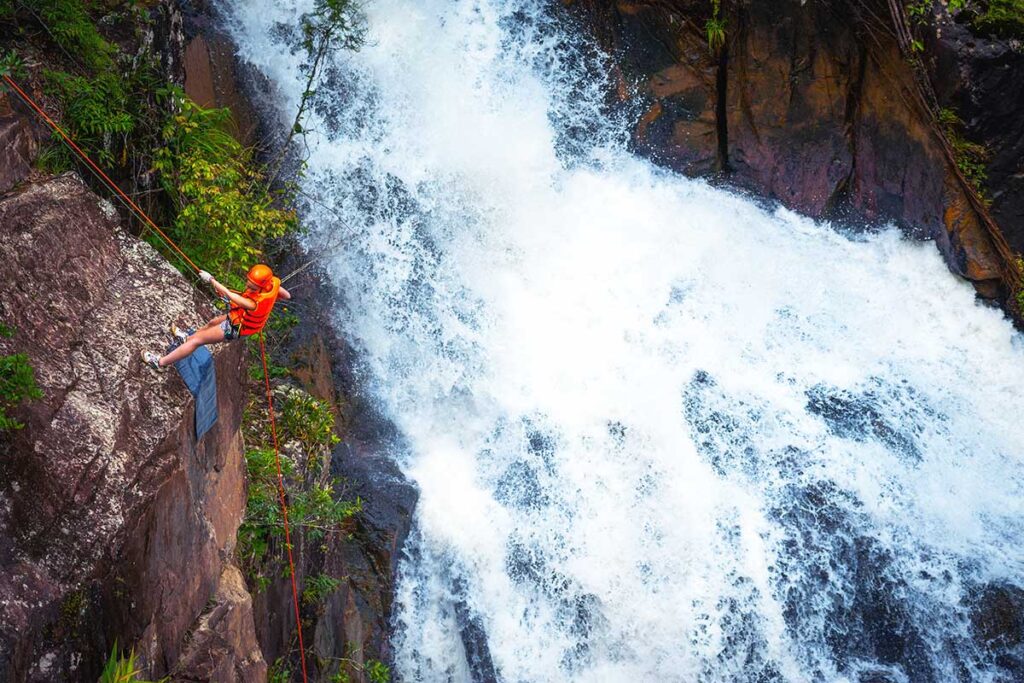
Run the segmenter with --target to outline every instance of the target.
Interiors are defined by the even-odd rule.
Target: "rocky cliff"
[[[208,630],[230,646],[205,650],[212,666],[232,669],[236,680],[258,680],[266,667],[254,640],[251,604],[233,588],[232,549],[244,507],[244,460],[239,428],[244,395],[241,346],[224,346],[216,353],[219,423],[197,443],[191,397],[174,372],[157,374],[141,364],[137,349],[166,347],[168,322],[196,325],[211,308],[153,249],[125,231],[113,206],[97,197],[72,173],[27,183],[0,197],[0,290],[4,322],[16,332],[0,346],[0,352],[28,352],[44,397],[20,409],[23,430],[4,434],[0,518],[0,678],[12,681],[95,680],[114,643],[135,647],[144,671],[155,677],[173,672],[184,679],[208,663],[196,661],[201,638]],[[213,619],[223,611],[236,613],[234,620]]]
[[[893,221],[913,236],[934,239],[953,271],[973,282],[984,297],[1005,298],[1015,286],[1016,270],[1004,233],[1022,250],[1019,198],[1013,189],[1020,177],[1019,117],[1007,96],[1016,92],[1024,79],[1020,47],[1009,41],[974,36],[951,20],[942,3],[935,3],[927,25],[913,30],[931,37],[917,46],[908,42],[903,5],[880,0],[763,2],[744,0],[720,3],[726,33],[723,46],[711,49],[705,27],[713,8],[707,0],[582,0],[573,4],[588,27],[612,53],[620,76],[619,96],[641,107],[634,137],[635,148],[658,162],[691,175],[712,174],[736,187],[748,189],[814,217],[875,222]],[[957,102],[971,134],[984,133],[997,152],[992,164],[993,202],[991,214],[958,167],[956,155],[937,120],[940,105]]]
[[[247,482],[243,411],[263,411],[262,385],[249,378],[251,359],[244,343],[216,347],[219,421],[199,442],[195,441],[192,397],[173,369],[159,374],[141,365],[139,349],[165,347],[169,322],[191,327],[215,314],[209,300],[134,233],[122,210],[103,199],[75,173],[52,176],[37,169],[36,160],[50,133],[19,100],[0,94],[0,321],[16,333],[0,340],[0,354],[28,353],[43,395],[14,412],[25,428],[0,434],[0,681],[94,681],[115,644],[120,654],[134,649],[142,677],[178,681],[264,681],[271,667],[299,675],[290,583],[279,565],[269,586],[255,586],[237,565],[237,531],[246,514]],[[312,680],[325,680],[342,668],[353,681],[366,681],[368,663],[389,660],[389,618],[394,572],[416,493],[390,463],[355,409],[357,390],[345,368],[344,341],[314,306],[326,306],[330,294],[308,270],[301,284],[306,305],[296,308],[303,323],[275,360],[290,367],[295,379],[276,379],[278,389],[299,386],[337,407],[340,444],[331,458],[330,473],[347,481],[344,495],[363,499],[363,511],[327,539],[311,539],[300,529],[295,538],[300,593],[311,576],[339,577],[339,587],[322,601],[301,603]],[[208,105],[231,106],[237,136],[250,140],[257,120],[236,80],[241,66],[209,11],[165,1],[156,6],[139,50],[151,50],[168,77]],[[34,97],[48,103],[37,76],[46,65],[41,46],[30,43],[23,51],[34,56],[27,82]],[[290,243],[279,258],[300,263],[306,258]]]

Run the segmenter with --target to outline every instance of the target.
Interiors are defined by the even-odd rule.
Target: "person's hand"
[[[198,274],[201,280],[206,283],[210,283],[213,279],[212,275],[208,272],[204,270],[200,270]]]

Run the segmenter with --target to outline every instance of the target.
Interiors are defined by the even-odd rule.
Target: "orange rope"
[[[293,559],[283,477],[280,463],[279,448],[263,334],[260,330],[260,348],[265,380],[272,439],[274,443],[280,501],[284,523],[285,540],[290,570],[293,599],[304,683],[308,683],[308,677],[302,631],[295,567]],[[109,188],[116,192],[125,203],[196,271],[201,269],[156,225],[156,223],[88,157],[58,124],[51,119],[8,75],[4,74],[3,78],[7,83],[78,155],[104,182]]]
[[[275,453],[275,459],[278,481],[278,489],[284,524],[285,542],[291,574],[291,582],[296,621],[303,677],[303,681],[307,681],[307,675],[297,587],[295,575],[295,567],[293,559],[283,477],[280,461],[278,440],[277,436],[274,409],[263,334],[261,329],[259,336],[261,356],[264,375],[271,431]]]

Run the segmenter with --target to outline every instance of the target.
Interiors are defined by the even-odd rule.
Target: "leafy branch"
[[[303,64],[306,80],[297,111],[285,142],[273,161],[268,165],[267,184],[272,185],[278,176],[286,154],[296,136],[305,134],[304,121],[329,57],[341,50],[357,51],[365,42],[366,28],[362,13],[354,0],[317,0],[313,10],[302,15],[299,20],[302,37],[300,47],[305,53],[307,61]]]

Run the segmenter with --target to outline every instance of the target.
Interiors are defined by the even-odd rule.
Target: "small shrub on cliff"
[[[314,577],[308,578],[305,583],[305,587],[302,594],[303,603],[309,605],[317,605],[321,603],[328,597],[339,589],[342,584],[341,580],[322,573]]]
[[[138,677],[141,672],[136,665],[136,656],[133,649],[126,657],[118,657],[116,641],[99,679],[99,683],[148,683]]]
[[[21,429],[24,425],[8,416],[7,412],[26,400],[42,398],[42,394],[35,381],[34,371],[27,355],[22,353],[0,356],[0,431],[14,430]],[[10,338],[13,334],[13,330],[4,325],[0,324],[0,337]]]
[[[284,657],[280,657],[268,667],[267,678],[267,683],[290,683],[292,679],[291,674],[291,670],[287,662]]]
[[[63,123],[77,143],[95,154],[100,164],[108,166],[125,164],[127,160],[128,136],[136,129],[135,103],[124,88],[124,79],[115,72],[103,73],[93,78],[86,78],[57,71],[45,71],[44,75],[50,94],[59,97],[64,107]],[[54,154],[68,154],[55,136]]]
[[[361,666],[354,660],[350,658],[343,658],[339,660],[343,667],[329,678],[332,683],[352,683],[352,679],[343,666],[347,664],[355,670],[363,672],[371,683],[390,683],[391,679],[391,672],[389,667],[379,660],[373,659],[367,659],[365,665]]]
[[[14,78],[23,78],[25,74],[24,63],[14,51],[0,51],[0,76],[8,75]],[[4,86],[0,86],[1,92]]]
[[[175,204],[178,213],[168,233],[191,257],[212,272],[221,273],[230,286],[240,287],[242,283],[237,274],[261,258],[263,243],[291,231],[296,225],[295,213],[275,207],[276,197],[265,189],[263,177],[253,159],[252,152],[243,148],[223,127],[231,114],[225,109],[203,109],[189,100],[176,88],[163,93],[173,100],[172,108],[180,112],[169,119],[162,131],[164,145],[156,154],[153,166],[159,173],[163,186]]]
[[[985,146],[970,142],[964,138],[962,132],[963,122],[952,109],[945,108],[939,111],[939,123],[942,127],[946,137],[953,149],[955,161],[961,172],[982,198],[987,201],[984,186],[987,180],[987,165],[991,154]]]
[[[372,683],[390,683],[391,677],[390,669],[382,662],[372,659],[367,661],[365,671]]]
[[[10,3],[12,16],[24,15],[26,19],[41,24],[47,33],[64,53],[93,70],[100,71],[109,70],[112,66],[118,49],[102,37],[87,10],[88,4],[79,0],[19,0]]]
[[[1024,0],[990,0],[981,3],[985,9],[974,20],[972,24],[979,32],[993,35],[1003,38],[1019,38],[1024,37]]]
[[[285,485],[289,509],[289,520],[293,533],[302,532],[312,541],[332,532],[341,531],[342,525],[363,508],[361,499],[350,501],[339,496],[340,482],[321,471],[324,454],[338,441],[334,433],[334,414],[327,402],[314,399],[305,392],[293,389],[280,404],[279,440],[283,444],[293,444],[280,456],[281,470]],[[241,564],[259,585],[267,569],[264,564],[272,548],[283,541],[284,521],[281,513],[278,476],[273,447],[267,436],[267,425],[262,416],[262,399],[255,399],[244,420],[247,441],[259,445],[248,450],[246,456],[249,489],[245,516],[238,533],[238,554]],[[297,447],[305,456],[305,470],[300,470],[292,453],[286,451]]]
[[[726,21],[721,15],[720,0],[712,0],[712,15],[705,24],[705,31],[709,48],[712,52],[717,54],[725,44],[726,38]]]
[[[289,393],[281,407],[281,425],[284,431],[292,437],[301,441],[307,454],[328,449],[341,441],[334,432],[335,416],[328,402],[317,399],[305,392],[294,391]]]

